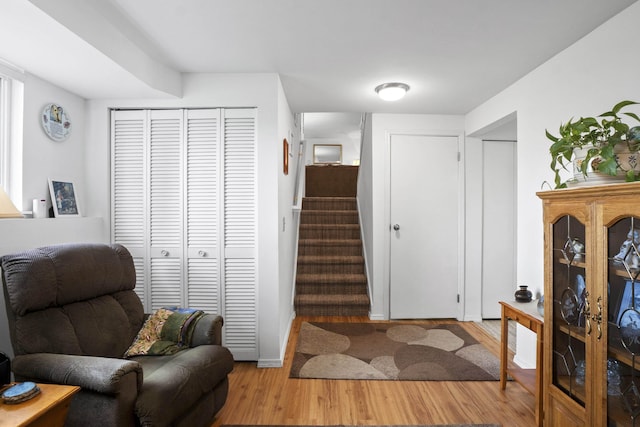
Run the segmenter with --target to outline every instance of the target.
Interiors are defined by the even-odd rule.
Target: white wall
[[[340,145],[342,148],[342,165],[354,165],[356,161],[360,161],[360,138],[356,139],[345,137],[343,138],[308,138],[305,142],[307,147],[306,156],[306,164],[313,164],[313,147],[315,144],[326,145]]]
[[[371,178],[372,206],[371,218],[372,238],[370,243],[373,249],[370,261],[372,268],[372,297],[371,318],[389,319],[389,232],[390,228],[389,209],[390,200],[388,179],[389,167],[389,134],[395,132],[413,132],[428,135],[451,135],[458,136],[464,134],[464,120],[463,116],[439,115],[403,114],[372,114]],[[425,159],[425,163],[430,159]]]
[[[371,113],[366,113],[361,149],[360,166],[358,171],[357,198],[362,239],[363,243],[363,252],[368,283],[369,293],[372,297],[373,275],[373,239],[374,235],[373,224],[373,186],[372,153],[373,149],[372,142],[372,117]]]
[[[640,64],[640,59],[632,54],[637,50],[636,41],[640,36],[640,28],[636,25],[640,18],[640,3],[636,3],[499,94],[466,115],[466,129],[470,134],[517,110],[518,123],[517,134],[518,145],[517,156],[518,186],[517,210],[519,214],[517,229],[517,283],[527,283],[534,294],[543,291],[543,245],[542,204],[536,195],[544,181],[553,182],[553,173],[549,168],[550,158],[548,152],[550,142],[545,138],[545,128],[557,134],[558,125],[572,117],[596,115],[609,110],[616,102],[627,99],[640,101],[640,88],[637,71]],[[518,339],[517,352],[521,360],[532,360],[524,354],[533,354],[530,339]]]
[[[281,154],[278,164],[278,215],[280,219],[278,251],[279,272],[279,291],[273,305],[279,307],[279,323],[278,338],[268,345],[280,345],[280,348],[265,348],[261,346],[268,354],[279,354],[279,358],[271,360],[261,357],[260,367],[281,366],[285,353],[292,320],[295,315],[292,298],[295,279],[294,274],[296,258],[299,215],[293,208],[293,203],[297,166],[299,159],[298,152],[300,148],[300,133],[299,120],[295,120],[288,105],[282,86],[279,83],[278,92],[278,137],[274,149]],[[286,176],[283,170],[284,160],[282,143],[284,138],[288,140],[290,154],[288,158],[288,173]],[[269,317],[264,321],[270,321]],[[261,306],[260,311],[264,311]]]
[[[22,158],[22,192],[15,199],[21,199],[17,207],[24,211],[31,211],[33,198],[47,198],[49,208],[51,204],[48,188],[47,178],[61,178],[73,180],[77,187],[79,204],[82,210],[88,207],[85,173],[85,119],[83,99],[28,73],[24,77],[24,96]],[[51,244],[75,242],[108,242],[108,237],[104,232],[103,218],[93,216],[82,218],[20,219],[0,219],[0,256],[14,252]],[[67,140],[60,142],[51,141],[44,132],[40,122],[40,118],[44,106],[49,103],[57,103],[64,107],[72,119],[72,131]],[[12,354],[9,336],[3,293],[0,292],[0,351]]]
[[[85,120],[83,99],[32,75],[27,74],[24,83],[23,141],[23,177],[22,205],[18,209],[31,211],[32,198],[47,198],[49,207],[51,206],[47,178],[59,178],[72,180],[77,187],[80,209],[84,207],[86,190],[84,186]],[[43,130],[40,119],[44,106],[49,103],[54,103],[62,105],[72,122],[72,130],[68,138],[61,142],[56,142],[48,138]]]

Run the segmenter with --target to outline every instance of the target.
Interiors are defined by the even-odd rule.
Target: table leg
[[[501,340],[500,363],[500,386],[503,391],[506,387],[507,376],[508,340],[508,318],[505,312],[505,308],[506,307],[502,306],[501,313]]]

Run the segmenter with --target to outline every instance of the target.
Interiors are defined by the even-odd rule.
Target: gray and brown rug
[[[397,322],[371,323],[332,323],[302,322],[290,374],[292,378],[391,380],[450,381],[499,381],[499,359],[458,324],[413,324]]]

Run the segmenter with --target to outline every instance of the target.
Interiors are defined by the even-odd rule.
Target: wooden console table
[[[80,387],[74,386],[47,384],[37,384],[41,391],[41,393],[31,399],[21,403],[15,404],[5,404],[0,398],[0,427],[14,427],[18,426],[41,427],[50,427],[63,426],[65,422],[66,417],[72,396],[81,389]]]
[[[538,426],[542,426],[543,420],[542,414],[543,410],[542,382],[543,380],[542,370],[543,364],[543,319],[537,311],[537,301],[533,301],[528,303],[522,303],[514,301],[509,302],[499,301],[502,307],[501,312],[501,342],[500,365],[500,386],[503,391],[506,387],[508,374],[524,388],[535,396],[535,412],[536,422]],[[536,369],[509,368],[508,363],[508,320],[510,319],[517,322],[537,334],[536,355]]]

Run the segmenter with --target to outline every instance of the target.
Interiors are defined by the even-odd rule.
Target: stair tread
[[[337,196],[311,196],[309,197],[304,197],[303,200],[322,201],[328,200],[349,201],[355,201],[357,197]]]
[[[299,294],[295,298],[298,303],[315,304],[321,301],[335,304],[340,303],[352,304],[357,303],[364,303],[369,304],[369,298],[366,294],[340,295],[335,294],[323,295]]]
[[[341,273],[304,273],[297,275],[297,281],[304,282],[323,282],[362,283],[366,283],[366,277],[364,274],[360,273],[345,274]]]
[[[359,224],[355,223],[327,223],[329,224],[323,223],[307,223],[303,224],[300,224],[300,228],[315,228],[319,229],[328,228],[341,228],[354,229],[359,228]]]
[[[337,214],[346,215],[353,215],[358,213],[358,209],[303,209],[301,212],[304,214],[318,214],[316,213],[324,214],[339,215]]]
[[[298,264],[302,263],[315,264],[328,264],[345,263],[349,264],[360,263],[364,261],[364,256],[350,255],[341,256],[339,255],[299,255],[298,258]]]
[[[361,245],[361,239],[300,239],[299,242],[306,244],[321,244],[325,243],[334,245],[339,243],[352,245],[356,244]]]

